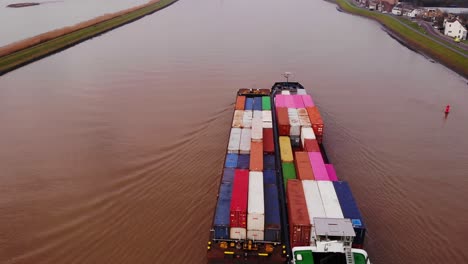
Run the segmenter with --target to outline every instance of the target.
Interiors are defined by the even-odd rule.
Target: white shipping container
[[[263,128],[273,128],[272,122],[262,122],[263,126]]]
[[[249,173],[248,203],[247,226],[247,230],[255,230],[264,231],[264,207],[263,176],[263,172],[251,171]]]
[[[299,137],[300,133],[301,129],[300,131],[301,127],[300,124],[291,124],[290,129],[290,136],[292,137],[294,136]]]
[[[228,146],[228,153],[239,153],[241,134],[241,128],[231,128],[230,136]]]
[[[256,230],[247,230],[247,239],[248,239],[256,241],[263,241],[264,239],[264,231]]]
[[[326,216],[322,200],[318,186],[316,181],[310,180],[303,180],[302,183],[305,196],[308,213],[311,225],[312,225],[311,240],[309,241],[315,241],[315,230],[314,223],[313,219],[316,217],[321,218],[325,218]]]
[[[301,129],[299,117],[296,109],[288,108],[288,112],[290,127],[290,136],[300,136]]]
[[[262,121],[265,122],[272,122],[272,115],[270,110],[263,110],[262,113]]]
[[[252,124],[253,113],[254,112],[250,110],[246,110],[244,111],[243,122],[243,127],[246,128],[250,128]]]
[[[311,180],[303,180],[302,183],[306,200],[306,202],[308,210],[309,218],[311,222],[312,225],[313,223],[313,218],[318,217],[318,218],[322,218],[326,217],[326,215],[323,204],[320,192],[317,183],[317,181]]]
[[[305,89],[297,89],[297,94],[300,95],[306,95],[307,93]]]
[[[262,119],[262,111],[260,110],[254,110],[253,113],[253,119],[257,118]]]
[[[313,129],[309,127],[302,127],[301,130],[301,141],[303,148],[304,146],[304,140],[307,139],[316,139]]]
[[[231,227],[230,230],[230,239],[241,240],[245,240],[246,238],[246,232],[247,234],[246,228],[235,227]]]
[[[251,145],[251,129],[249,128],[243,128],[241,132],[240,148],[239,150],[240,154],[248,154],[250,153]]]
[[[252,141],[262,141],[263,137],[263,123],[261,119],[259,118],[254,118],[252,121],[252,130],[251,137]]]
[[[299,116],[298,113],[297,109],[293,108],[289,108],[287,109],[288,111],[288,116],[291,117],[297,117]]]
[[[303,127],[311,127],[311,123],[308,116],[301,116],[300,114],[299,118],[300,126]]]
[[[331,218],[344,218],[342,212],[341,207],[334,188],[333,182],[329,181],[316,181],[317,185],[319,189],[323,204],[326,217]]]
[[[242,126],[243,120],[244,110],[235,110],[233,118],[232,127],[241,128]]]
[[[282,93],[280,94],[285,95],[290,95],[290,91],[286,90],[284,90],[280,92]]]

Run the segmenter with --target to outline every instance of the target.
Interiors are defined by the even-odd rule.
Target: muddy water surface
[[[325,145],[340,178],[349,181],[368,227],[367,250],[375,263],[467,263],[468,257],[466,251],[468,168],[468,103],[468,88],[465,80],[439,64],[435,64],[402,46],[384,33],[376,23],[337,12],[333,5],[318,0],[272,1],[182,0],[166,10],[0,77],[0,263],[204,263],[206,245],[229,129],[236,89],[243,87],[270,87],[284,71],[293,71],[294,79],[306,86],[320,108],[326,123]],[[452,105],[452,113],[444,120],[442,112],[446,104]]]

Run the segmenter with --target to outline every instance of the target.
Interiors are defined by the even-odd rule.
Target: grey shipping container
[[[232,183],[223,183],[220,185],[220,189],[215,214],[213,227],[214,231],[214,239],[229,239],[230,211],[230,207],[232,192]]]

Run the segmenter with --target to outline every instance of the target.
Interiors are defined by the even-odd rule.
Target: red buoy
[[[445,109],[445,114],[446,114],[450,113],[450,105],[447,105]]]

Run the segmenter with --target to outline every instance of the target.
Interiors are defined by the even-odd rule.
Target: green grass
[[[416,23],[407,19],[400,17],[397,18],[397,19],[416,30],[423,34],[427,34],[426,30],[420,26]]]
[[[163,8],[173,3],[178,0],[162,0],[158,2],[124,15],[120,16],[114,18],[73,32],[53,39],[37,45],[27,48],[0,58],[0,75],[10,71],[20,66],[36,60],[40,58],[66,48],[103,33],[151,13]]]
[[[362,9],[354,6],[345,0],[336,0],[338,5],[345,11],[362,16],[374,19],[380,22],[393,32],[403,39],[411,46],[418,50],[420,50],[429,55],[437,59],[442,63],[450,67],[454,70],[465,76],[468,76],[468,59],[457,53],[434,41],[430,38],[421,34],[417,34],[412,30],[403,25],[391,17],[383,14]]]
[[[426,30],[420,26],[416,23],[412,21],[402,17],[397,17],[398,20],[413,28],[414,29],[423,34],[427,34]],[[439,38],[437,40],[463,53],[468,55],[468,51],[456,45],[452,42],[448,41],[444,39]],[[434,38],[433,36],[429,38]]]

